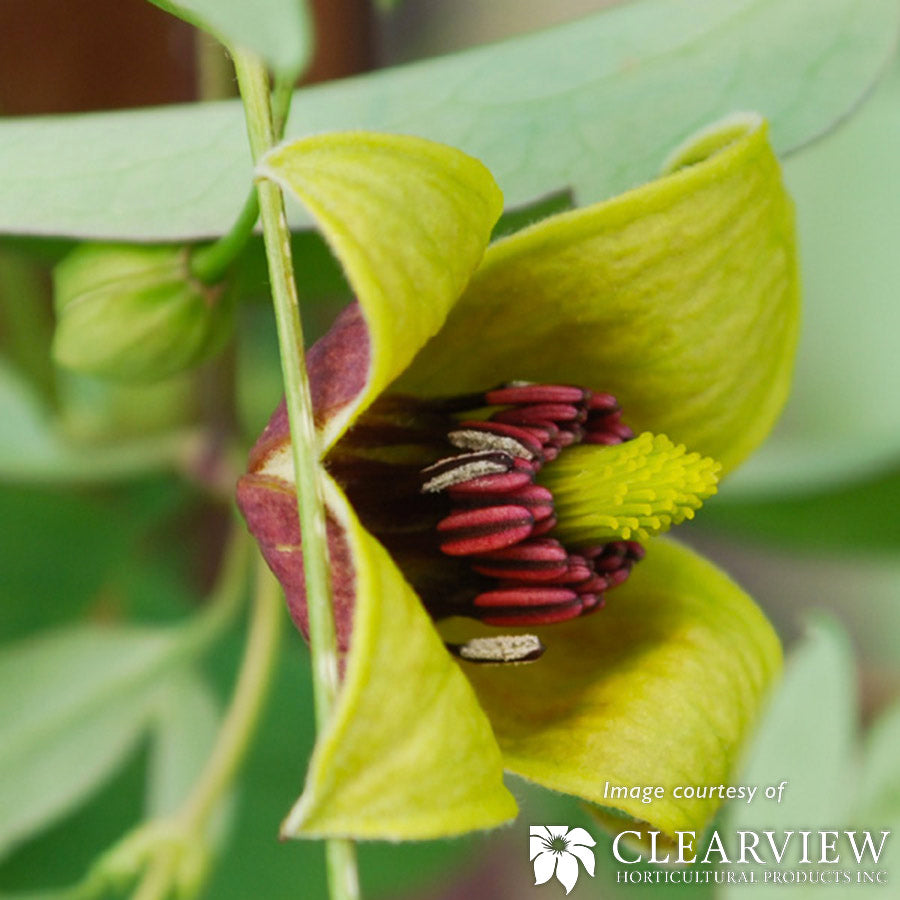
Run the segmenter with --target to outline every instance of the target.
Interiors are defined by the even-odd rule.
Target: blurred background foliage
[[[0,683],[5,694],[29,690],[39,699],[55,690],[38,667],[21,662],[62,625],[119,627],[135,644],[130,720],[111,731],[95,710],[112,670],[100,644],[56,647],[83,668],[84,725],[72,747],[99,747],[110,733],[91,784],[71,784],[29,825],[0,858],[0,897],[47,896],[80,878],[92,860],[195,771],[226,703],[240,656],[244,622],[234,617],[205,649],[162,680],[153,666],[170,652],[215,582],[230,514],[227,485],[237,463],[221,448],[221,435],[236,432],[245,444],[262,428],[282,391],[261,243],[251,240],[234,275],[239,303],[235,345],[199,369],[150,386],[122,386],[56,369],[49,353],[54,324],[49,270],[74,244],[66,236],[22,237],[0,238],[0,636]],[[900,263],[900,191],[900,62],[876,60],[879,44],[873,37],[871,69],[884,74],[852,111],[844,108],[823,137],[785,156],[785,177],[796,200],[805,290],[804,327],[794,390],[783,420],[766,446],[710,503],[687,537],[743,584],[774,620],[791,654],[787,677],[746,765],[743,782],[796,779],[783,822],[858,819],[865,828],[900,823],[900,765],[897,754],[900,675],[900,407],[897,401]],[[9,0],[0,6],[0,111],[5,116],[77,112],[172,103],[234,93],[225,58],[208,38],[142,0]],[[276,842],[277,826],[301,784],[313,738],[308,660],[301,638],[290,632],[259,732],[217,840],[222,848],[207,894],[212,898],[325,896],[322,854],[317,844]],[[595,12],[610,2],[495,0],[322,0],[312,4],[316,38],[307,84],[458,50]],[[555,885],[532,888],[521,827],[492,834],[418,845],[360,847],[365,896],[424,898],[549,896]],[[310,339],[321,333],[348,296],[341,274],[317,236],[301,231],[293,238]],[[574,801],[512,782],[523,809],[519,824],[555,821],[600,830]],[[618,885],[602,838],[598,847],[598,878],[575,887],[580,896],[713,896],[713,890]],[[505,216],[498,233],[574,202],[564,183],[547,200]],[[1,810],[17,796],[8,783],[17,761],[0,753]],[[751,828],[754,810],[727,808],[719,821]],[[852,30],[862,33],[875,5],[850,14]],[[773,33],[773,52],[790,53],[790,42]],[[897,3],[878,5],[896,28]],[[180,699],[159,706],[165,689]]]

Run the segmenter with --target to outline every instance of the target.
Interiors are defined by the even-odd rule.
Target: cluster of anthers
[[[534,626],[564,621],[602,608],[604,592],[626,580],[634,563],[643,558],[644,549],[637,541],[619,540],[572,549],[553,536],[556,521],[553,492],[539,483],[539,471],[568,447],[579,443],[612,445],[631,440],[635,435],[621,420],[621,410],[614,396],[572,386],[513,382],[483,394],[483,405],[496,409],[484,420],[463,420],[447,433],[447,441],[461,452],[441,459],[421,471],[423,494],[443,494],[449,501],[450,511],[436,526],[440,549],[446,555],[467,561],[472,571],[490,580],[462,607],[432,612],[469,616],[497,626]]]

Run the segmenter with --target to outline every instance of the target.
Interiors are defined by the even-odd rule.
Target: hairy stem
[[[291,438],[304,564],[317,729],[321,732],[328,724],[335,704],[338,685],[337,654],[325,517],[320,479],[319,450],[313,420],[311,399],[304,359],[304,344],[291,253],[290,240],[280,188],[272,182],[261,180],[257,189],[275,311]],[[234,61],[241,95],[243,99],[252,154],[255,162],[273,145],[275,136],[266,73],[260,61],[247,51],[235,50]],[[350,841],[327,841],[326,854],[332,900],[349,900],[358,896],[354,850]]]
[[[204,284],[211,285],[220,281],[245,247],[252,234],[259,215],[259,203],[257,189],[251,189],[237,218],[229,231],[215,242],[194,251],[191,256],[190,263],[191,274]],[[281,139],[289,111],[294,84],[293,75],[276,78],[271,98],[273,140]]]

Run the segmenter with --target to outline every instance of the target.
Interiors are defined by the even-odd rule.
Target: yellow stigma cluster
[[[720,463],[695,452],[688,453],[683,445],[677,445],[664,435],[645,432],[633,440],[609,447],[587,446],[573,447],[540,473],[538,481],[553,492],[558,523],[553,534],[569,546],[607,539],[644,540],[667,531],[670,527],[692,517],[704,500],[716,492]]]

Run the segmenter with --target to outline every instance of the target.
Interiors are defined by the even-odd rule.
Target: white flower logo
[[[579,827],[569,830],[567,826],[530,826],[530,858],[534,863],[535,885],[545,884],[555,874],[558,881],[565,887],[567,895],[577,882],[579,872],[578,861],[579,859],[590,876],[594,877],[595,859],[591,849],[596,843],[586,830]]]

